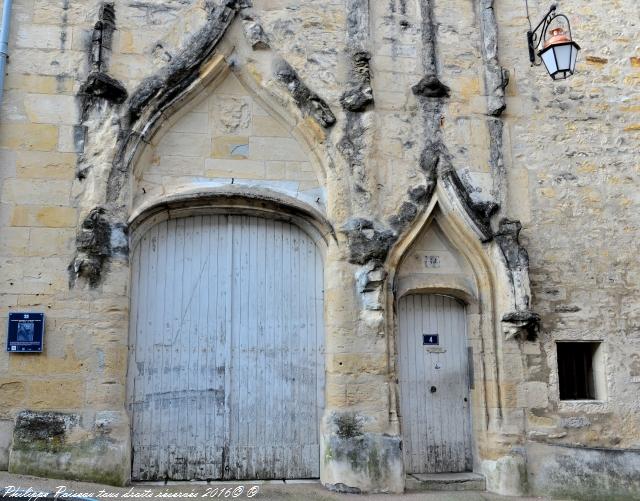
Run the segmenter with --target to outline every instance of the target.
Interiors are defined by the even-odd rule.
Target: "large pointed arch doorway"
[[[234,42],[204,64],[198,81],[190,84],[178,99],[159,94],[148,106],[137,126],[143,141],[131,136],[124,155],[131,163],[131,185],[132,261],[128,399],[132,428],[132,480],[288,479],[320,477],[319,427],[324,405],[323,254],[331,231],[324,217],[324,168],[301,117],[289,117],[272,95],[249,77],[245,65],[235,63],[233,72],[222,53],[233,50]],[[226,54],[237,63],[239,55]]]

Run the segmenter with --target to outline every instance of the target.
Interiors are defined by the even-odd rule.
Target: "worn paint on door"
[[[430,473],[470,471],[472,467],[470,422],[468,357],[465,307],[453,298],[439,295],[415,294],[402,297],[398,305],[399,328],[398,357],[401,421],[406,473]],[[427,343],[436,341],[437,334],[437,345]]]
[[[132,291],[129,378],[128,389],[133,431],[133,480],[249,479],[319,478],[319,422],[323,406],[324,383],[323,268],[321,252],[309,235],[291,223],[251,216],[213,215],[170,220],[154,226],[141,240],[132,255]]]

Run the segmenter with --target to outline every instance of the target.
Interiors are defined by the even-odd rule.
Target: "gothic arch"
[[[484,454],[479,450],[487,445],[488,435],[501,432],[503,411],[503,398],[501,394],[502,344],[500,313],[509,302],[505,289],[509,287],[506,271],[495,242],[482,243],[484,235],[473,223],[458,199],[439,181],[429,204],[391,250],[386,264],[389,271],[387,293],[387,315],[389,366],[392,380],[397,381],[397,339],[398,333],[397,302],[404,295],[412,293],[436,293],[457,297],[467,305],[468,334],[473,350],[475,389],[471,392],[474,447],[474,470],[478,469]],[[450,276],[440,276],[434,281],[399,281],[398,277],[404,261],[419,238],[435,227],[468,265],[468,274],[473,280],[472,287]],[[391,420],[400,426],[397,412],[399,408],[399,391],[395,384],[394,401],[391,407]]]
[[[209,181],[201,179],[188,180],[182,185],[177,184],[156,193],[150,191],[143,196],[135,197],[138,186],[137,176],[147,169],[151,147],[161,141],[172,127],[229,80],[233,79],[256,101],[269,117],[283,126],[307,157],[320,191],[326,190],[328,158],[324,150],[326,127],[300,109],[287,88],[273,76],[273,63],[280,58],[271,50],[253,51],[244,38],[241,25],[238,20],[229,23],[225,30],[214,43],[215,51],[208,54],[191,74],[187,74],[171,88],[161,86],[150,89],[148,98],[144,96],[144,83],[138,90],[142,93],[132,95],[128,112],[131,127],[119,138],[112,173],[109,179],[108,203],[117,208],[118,217],[123,219],[129,232],[129,249],[134,250],[138,241],[148,229],[166,220],[206,214],[237,214],[289,222],[299,227],[314,241],[326,261],[326,255],[337,243],[334,229],[326,216],[325,203],[300,189],[296,192],[287,189],[283,182],[261,183],[234,179],[232,173],[229,180],[215,178]],[[133,282],[129,279],[129,288]]]
[[[207,20],[198,32],[193,34],[182,49],[166,67],[142,81],[127,100],[121,111],[120,129],[113,160],[113,166],[108,174],[106,203],[114,208],[122,218],[124,209],[129,213],[133,212],[131,191],[133,174],[144,161],[144,156],[149,144],[159,140],[176,122],[202,100],[211,95],[230,77],[237,80],[248,95],[263,108],[268,116],[283,126],[306,155],[317,180],[321,186],[326,187],[327,167],[331,160],[323,146],[329,128],[335,122],[335,118],[325,102],[306,87],[286,61],[266,43],[256,48],[243,29],[239,14],[246,6],[242,1],[214,7]],[[297,94],[302,88],[310,102],[301,102]]]
[[[134,248],[140,237],[152,226],[165,220],[200,214],[236,214],[255,215],[266,218],[278,218],[292,222],[307,232],[325,255],[331,240],[335,240],[335,232],[329,221],[317,210],[290,196],[264,189],[248,190],[240,186],[230,186],[196,190],[184,190],[151,200],[137,208],[131,215],[128,222],[131,240],[131,248]]]
[[[236,63],[234,52],[224,53],[213,54],[211,59],[203,63],[199,78],[188,87],[177,97],[165,105],[157,113],[141,118],[131,130],[131,138],[127,144],[127,151],[124,158],[129,170],[135,169],[147,145],[160,139],[176,122],[197,105],[200,101],[213,94],[220,85],[232,74],[249,94],[264,108],[270,116],[289,129],[291,134],[303,148],[312,160],[312,164],[319,180],[323,183],[326,177],[325,164],[318,149],[317,132],[310,122],[303,120],[284,109],[276,95],[253,79],[245,66]]]
[[[155,138],[159,138],[201,97],[211,93],[230,75],[265,109],[265,115],[284,125],[294,147],[302,151],[304,166],[299,171],[306,182],[303,187],[268,186],[289,196],[295,191],[306,192],[299,198],[313,208],[325,213],[327,172],[331,159],[324,146],[329,129],[335,122],[335,117],[326,103],[302,82],[293,68],[268,46],[257,49],[244,32],[239,13],[249,6],[244,2],[226,2],[206,7],[206,19],[198,30],[190,34],[179,51],[165,66],[141,81],[128,97],[121,84],[104,72],[94,76],[101,87],[95,89],[86,84],[82,123],[87,125],[89,140],[78,166],[79,187],[77,198],[82,220],[82,229],[76,253],[70,266],[72,287],[79,278],[85,278],[93,288],[104,279],[103,268],[113,258],[127,258],[127,222],[143,200],[136,201],[134,172],[140,168],[149,145]],[[188,182],[184,185],[176,183],[167,192],[190,187]],[[114,88],[122,91],[117,100],[112,96]],[[233,168],[226,166],[218,169],[233,174]],[[85,244],[97,240],[101,242],[100,246]],[[288,165],[283,168],[288,172],[297,168]],[[223,183],[209,183],[208,189]]]
[[[305,134],[304,125],[289,117],[263,88],[247,83],[247,74],[237,65],[232,67],[224,56],[218,54],[207,67],[207,76],[177,103],[167,110],[153,123],[149,123],[146,142],[138,142],[129,180],[129,214],[135,213],[152,200],[187,191],[192,193],[233,190],[239,185],[253,198],[278,192],[284,197],[304,203],[311,212],[324,213],[326,201],[326,171],[309,134]],[[207,111],[213,106],[235,106],[228,114],[243,113],[242,126],[238,131],[218,130],[222,122],[213,111]],[[208,125],[198,125],[197,134],[193,134],[194,142],[193,153],[185,142],[189,135],[183,128],[195,117],[208,117]],[[241,155],[219,150],[226,147],[226,141],[243,143]],[[271,124],[272,130],[256,129],[258,122]],[[172,144],[178,141],[175,153]],[[198,144],[202,137],[206,143]]]

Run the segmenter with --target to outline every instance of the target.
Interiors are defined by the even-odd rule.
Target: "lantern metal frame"
[[[556,12],[557,8],[557,4],[552,4],[547,12],[535,28],[532,28],[528,7],[528,1],[526,1],[527,12],[527,16],[529,23],[529,30],[527,33],[527,38],[530,62],[534,66],[540,66],[542,63],[541,53],[549,48],[544,48],[540,51],[536,52],[540,46],[545,40],[548,28],[553,22],[562,18],[566,22],[568,33],[569,41],[559,45],[574,45],[576,49],[580,50],[579,45],[573,40],[570,22],[566,15]],[[564,78],[574,74],[572,69],[565,72]],[[557,76],[549,75],[555,80]]]

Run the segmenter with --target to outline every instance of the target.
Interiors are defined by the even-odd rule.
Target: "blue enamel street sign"
[[[44,313],[9,313],[7,347],[7,351],[11,353],[25,353],[42,352],[43,348],[44,326]]]
[[[437,334],[423,334],[423,345],[439,345],[439,335]]]

